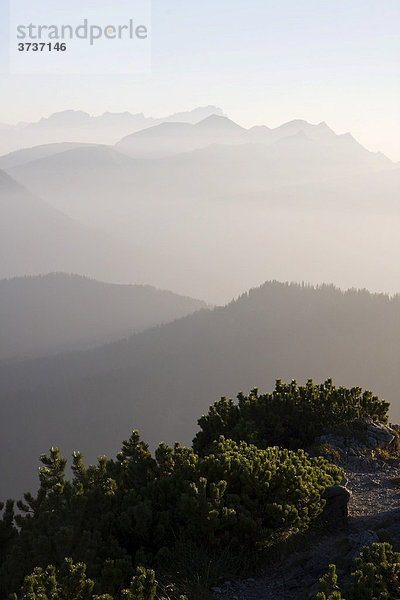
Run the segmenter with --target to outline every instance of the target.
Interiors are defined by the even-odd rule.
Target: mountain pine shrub
[[[327,573],[321,577],[319,581],[319,585],[320,591],[315,595],[314,600],[345,600],[342,596],[337,584],[338,578],[336,572],[336,565],[330,565]]]
[[[265,449],[221,437],[211,445],[209,454],[201,457],[190,448],[175,444],[174,448],[160,444],[153,457],[135,430],[114,461],[100,456],[97,465],[86,468],[80,453],[73,453],[73,481],[68,481],[65,476],[66,461],[61,457],[58,448],[52,448],[49,455],[41,458],[43,466],[39,469],[40,487],[36,496],[26,494],[23,502],[18,503],[20,513],[15,518],[18,528],[0,571],[3,595],[18,589],[27,573],[33,572],[34,581],[41,585],[44,570],[34,571],[35,567],[45,570],[50,563],[61,568],[66,557],[87,566],[88,577],[95,582],[94,593],[115,596],[133,577],[137,564],[152,568],[172,559],[177,544],[193,544],[211,553],[228,547],[237,552],[253,551],[270,545],[294,532],[305,530],[324,508],[323,491],[341,480],[342,471],[322,458],[310,458],[303,450],[295,451],[273,447]],[[89,583],[82,584],[82,600],[91,592]],[[76,566],[78,580],[84,580],[84,571]],[[54,583],[55,571],[51,570],[47,578]],[[47,587],[42,594],[46,600]]]
[[[355,559],[356,570],[351,575],[352,583],[344,587],[343,597],[337,583],[336,569],[334,565],[330,565],[328,573],[320,579],[320,590],[313,600],[395,600],[400,598],[400,553],[394,552],[391,545],[386,543],[376,543],[364,548],[360,556]]]
[[[86,577],[86,565],[82,563],[74,564],[71,558],[66,558],[61,568],[57,569],[51,565],[43,569],[37,566],[32,573],[25,577],[19,594],[12,594],[12,600],[115,600],[112,596],[105,594],[100,596],[93,594],[94,582]],[[155,600],[157,591],[157,584],[154,571],[138,567],[128,589],[124,589],[117,595],[120,600]],[[180,596],[180,600],[187,600],[187,597]],[[166,600],[160,596],[156,596],[160,600]]]
[[[317,436],[328,430],[332,432],[358,431],[360,418],[368,418],[387,424],[389,404],[371,393],[356,387],[350,389],[334,386],[332,380],[328,379],[324,384],[316,385],[309,379],[305,386],[298,386],[295,380],[288,384],[277,379],[275,390],[271,393],[260,395],[257,389],[253,389],[247,397],[241,392],[237,397],[237,402],[223,398],[212,405],[207,415],[202,416],[198,421],[200,429],[193,441],[193,448],[201,455],[207,454],[212,443],[222,435],[237,442],[242,440],[261,448],[277,445],[294,449],[310,447]]]

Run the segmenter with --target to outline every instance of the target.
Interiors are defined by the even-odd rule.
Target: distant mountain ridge
[[[0,276],[31,274],[57,270],[76,272],[107,281],[151,284],[218,304],[226,302],[242,289],[257,285],[266,278],[318,281],[330,280],[343,287],[354,285],[393,292],[400,290],[400,274],[384,256],[400,257],[397,210],[400,193],[400,167],[381,154],[369,152],[350,135],[337,135],[324,123],[313,125],[299,119],[273,129],[267,127],[243,128],[223,115],[209,115],[196,124],[170,122],[145,129],[116,145],[79,145],[60,152],[60,146],[41,146],[0,158],[0,164],[8,164],[7,173],[38,197],[87,228],[95,227],[120,247],[133,248],[134,259],[104,259],[88,271],[61,264],[48,266],[49,256],[45,255],[45,266],[39,270],[0,271]],[[251,235],[251,243],[237,243]],[[42,244],[42,236],[37,236],[37,243]]]
[[[122,285],[108,284],[80,276],[58,273],[42,276],[0,280],[0,360],[29,358],[68,351],[84,349],[116,340],[157,325],[171,321],[206,307],[205,302],[185,297],[149,286],[139,285]]]
[[[293,122],[288,129],[278,128],[284,135],[276,135],[276,130],[269,130],[261,136],[239,126],[225,117],[213,115],[194,125],[186,123],[166,123],[140,131],[125,138],[114,147],[103,145],[81,145],[63,151],[59,146],[52,155],[50,146],[34,148],[0,158],[0,166],[7,163],[10,175],[61,210],[80,220],[85,213],[85,206],[91,200],[87,196],[87,189],[96,201],[96,211],[101,212],[103,205],[110,206],[108,195],[120,205],[136,203],[142,204],[144,199],[154,200],[200,197],[207,199],[241,193],[274,190],[279,186],[329,180],[394,169],[396,165],[382,155],[369,152],[349,135],[339,136],[324,127],[320,136],[320,125],[314,126],[302,121]],[[89,221],[95,215],[90,210]]]
[[[215,106],[206,106],[160,118],[146,117],[143,113],[133,114],[128,112],[120,113],[107,112],[98,116],[92,116],[85,111],[73,110],[67,110],[55,113],[34,123],[21,122],[15,125],[0,124],[2,135],[0,142],[0,154],[6,154],[24,148],[39,145],[57,143],[72,142],[106,144],[114,144],[122,137],[136,131],[168,121],[181,121],[191,123],[195,123],[205,118],[211,114],[223,114],[222,110]]]
[[[372,167],[374,156],[377,168],[389,167],[393,163],[382,154],[366,151],[350,134],[338,135],[324,122],[314,125],[302,120],[293,120],[274,129],[263,126],[257,126],[246,129],[224,116],[213,114],[195,124],[164,123],[131,134],[121,139],[116,145],[117,149],[135,158],[161,158],[204,148],[212,144],[239,145],[254,143],[261,143],[270,146],[277,142],[287,140],[310,140],[319,143],[323,146],[333,146],[339,143],[344,150],[348,149],[349,145],[357,146],[359,151],[369,155]]]
[[[36,252],[34,245],[41,246],[49,235],[36,235],[23,261],[14,261],[12,254],[4,258],[4,263],[19,263],[16,271],[0,268],[0,276],[46,273],[54,270],[75,272],[108,281],[128,283],[146,283],[218,304],[224,303],[245,288],[257,285],[267,277],[286,280],[332,281],[343,287],[354,285],[393,292],[400,290],[400,274],[386,256],[400,257],[400,243],[398,235],[398,199],[400,195],[400,167],[381,154],[369,152],[349,134],[336,135],[325,122],[314,125],[298,119],[272,129],[263,125],[245,129],[222,114],[215,114],[214,106],[189,113],[194,123],[179,122],[179,115],[129,136],[117,145],[67,143],[32,147],[0,158],[9,175],[31,193],[73,220],[82,229],[97,230],[97,249],[90,261],[77,266],[78,254],[67,265],[61,250],[61,236],[55,237],[55,252]],[[93,121],[86,114],[54,116],[55,121]],[[107,238],[108,255],[101,248],[100,237]],[[38,129],[47,131],[49,123],[45,121]],[[70,243],[66,248],[65,256],[73,254]],[[237,243],[252,236],[251,243]],[[84,137],[87,131],[82,126],[79,133]],[[107,115],[105,121],[113,121],[115,116]]]

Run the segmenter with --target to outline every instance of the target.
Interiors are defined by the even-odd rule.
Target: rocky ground
[[[262,574],[240,581],[223,582],[213,590],[215,600],[306,600],[317,591],[319,578],[327,571],[329,564],[336,563],[338,576],[350,571],[354,558],[359,555],[363,547],[379,541],[388,541],[399,545],[400,539],[400,459],[380,460],[378,452],[374,451],[372,443],[368,448],[349,441],[342,443],[339,439],[339,446],[341,453],[341,463],[345,472],[345,478],[342,484],[351,494],[348,508],[349,516],[343,527],[333,528],[331,532],[317,533],[302,539],[287,556],[278,561],[276,566],[267,568]]]

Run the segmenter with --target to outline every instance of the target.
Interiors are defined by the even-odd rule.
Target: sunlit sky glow
[[[8,75],[4,50],[0,81],[0,123],[36,120],[59,110],[82,109],[92,114],[127,111],[159,116],[208,104],[217,104],[233,119],[243,125],[263,124],[274,126],[295,118],[302,118],[314,123],[325,121],[338,133],[349,131],[370,150],[385,152],[392,159],[400,161],[400,0],[218,0],[204,0],[200,3],[183,0],[152,0],[152,74],[147,77],[124,76],[26,76]],[[6,38],[7,20],[3,4],[1,18],[3,47],[7,46]],[[96,0],[100,12],[110,1]],[[95,0],[81,0],[83,6]]]

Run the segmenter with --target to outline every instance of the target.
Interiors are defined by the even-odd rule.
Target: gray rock
[[[341,449],[345,447],[345,442],[343,437],[335,435],[336,434],[327,433],[316,438],[315,441],[318,444],[322,444],[326,443],[335,448]]]
[[[380,541],[377,535],[373,530],[367,530],[360,533],[349,535],[347,539],[350,544],[351,544],[352,548],[348,554],[346,555],[346,559],[351,560],[359,556],[362,551],[364,547],[369,546]]]
[[[378,447],[378,443],[377,439],[368,435],[367,438],[367,443],[370,448],[374,448]]]
[[[341,485],[336,485],[326,489],[322,497],[326,500],[326,504],[324,508],[322,518],[330,529],[336,529],[345,525],[348,517],[348,504],[351,497],[351,492],[345,487]]]
[[[367,440],[370,444],[374,443],[374,447],[385,448],[390,447],[396,436],[394,430],[387,426],[377,422],[371,422],[367,424]]]

